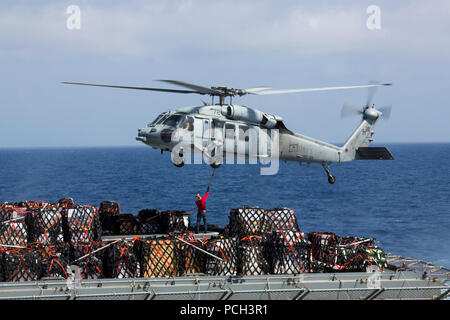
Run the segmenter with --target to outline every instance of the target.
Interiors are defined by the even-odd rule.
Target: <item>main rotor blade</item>
[[[275,90],[258,92],[254,92],[254,94],[261,95],[278,94],[293,93],[310,92],[317,91],[338,90],[344,89],[363,88],[367,88],[383,86],[390,86],[393,84],[387,83],[385,84],[375,84],[355,85],[351,86],[329,87],[317,88],[297,89],[293,89]]]
[[[85,83],[73,82],[61,82],[64,84],[70,84],[79,85],[92,86],[101,87],[118,88],[131,89],[140,90],[157,91],[164,92],[179,93],[188,94],[192,93],[199,94],[204,94],[203,92],[195,91],[183,90],[179,90],[160,88],[155,88],[141,87],[121,86],[114,85],[96,84]]]
[[[180,81],[176,80],[157,80],[157,81],[169,83],[180,86],[188,88],[204,94],[216,95],[220,95],[224,93],[223,92],[218,90],[216,90],[198,85]]]
[[[267,90],[272,88],[273,87],[265,86],[259,86],[261,87],[256,87],[252,88],[240,89],[245,93],[253,93],[262,91]]]

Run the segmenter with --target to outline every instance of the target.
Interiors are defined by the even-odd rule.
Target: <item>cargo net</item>
[[[2,258],[3,280],[7,282],[18,281],[37,281],[41,276],[41,266],[40,262],[41,258],[40,254],[38,251],[27,248],[16,248],[12,249],[2,249]]]
[[[0,208],[0,244],[5,245],[21,246],[25,246],[28,242],[28,228],[25,221],[27,209],[23,207],[13,207],[10,206],[6,207]]]
[[[160,222],[160,217],[159,213],[157,209],[143,209],[145,210],[141,210],[138,214],[138,232],[140,235],[144,235],[155,234],[161,233]]]
[[[71,198],[64,198],[57,201],[59,206],[64,208],[75,207],[75,204],[73,199]]]
[[[43,208],[39,208],[33,209],[27,214],[26,224],[27,223],[29,235],[29,243],[38,242],[47,245],[64,242],[62,215],[63,208],[59,207],[47,207]]]
[[[99,219],[97,207],[85,206],[80,206],[80,205],[73,208],[67,208],[64,210],[65,234],[66,242],[75,243],[88,243],[94,241],[99,241],[102,233],[100,220]]]
[[[274,208],[276,209],[265,210],[265,220],[264,233],[270,233],[277,230],[289,230],[294,232],[298,232],[300,231],[297,220],[294,210],[286,208]]]
[[[266,254],[270,269],[270,274],[293,274],[306,273],[310,272],[310,252],[311,246],[310,242],[305,239],[302,233],[285,230],[281,230],[277,231],[273,231],[268,238],[266,248]]]
[[[113,234],[114,217],[120,216],[121,212],[120,205],[118,202],[110,201],[104,201],[100,203],[99,210],[99,216],[104,234]]]
[[[207,255],[204,251],[205,251],[206,247],[204,243],[196,239],[193,234],[191,232],[180,235],[174,235],[184,241],[178,241],[179,270],[180,275],[191,274],[205,273],[205,259]]]
[[[238,247],[238,275],[261,275],[269,273],[269,266],[265,256],[266,252],[265,251],[263,238],[259,236],[251,236],[242,238]]]
[[[68,279],[69,275],[67,270],[70,263],[70,248],[68,244],[62,243],[58,243],[60,244],[50,245],[50,246],[42,244],[33,244],[33,249],[37,251],[40,256],[41,272],[40,279],[45,278],[59,278]]]
[[[111,278],[134,278],[140,276],[140,265],[135,254],[133,250],[133,244],[129,242],[124,241],[120,241],[110,245],[107,249],[105,268],[105,273],[106,277]]]
[[[346,237],[338,236],[333,233],[311,233],[307,236],[311,242],[311,255],[313,263],[313,268],[315,272],[351,271],[356,272],[362,272],[366,270],[367,266],[376,265],[381,270],[387,266],[383,250],[374,244],[374,239],[353,237]]]
[[[189,229],[189,221],[187,218],[186,211],[174,210],[169,210],[167,211],[162,211],[160,214],[161,223],[160,221],[160,232],[166,234],[176,232],[183,232]]]
[[[114,217],[113,230],[113,234],[116,235],[136,235],[138,232],[138,222],[136,216],[135,216],[131,214],[121,214],[120,216],[116,216]]]
[[[135,241],[135,251],[137,254],[141,268],[141,277],[151,278],[156,277],[175,277],[179,276],[179,256],[177,248],[179,242],[167,239],[163,239],[145,240],[139,239]]]
[[[108,249],[101,249],[105,247],[105,244],[101,242],[90,242],[92,243],[85,244],[79,243],[71,244],[71,255],[72,265],[77,265],[80,269],[80,275],[81,279],[94,279],[105,278],[104,271],[104,263],[106,251]]]
[[[206,254],[205,269],[205,273],[208,275],[220,276],[224,276],[237,275],[237,250],[238,238],[219,238],[215,239],[205,240],[205,245],[207,252],[208,252],[223,260],[216,259]]]
[[[245,207],[243,208],[235,208],[231,209],[230,213],[229,222],[229,231],[231,236],[246,237],[246,236],[259,235],[259,236],[263,235],[264,230],[265,214],[265,209],[257,207],[253,208],[249,207]]]

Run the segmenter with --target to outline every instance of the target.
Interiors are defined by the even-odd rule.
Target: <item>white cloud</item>
[[[112,53],[121,55],[155,57],[194,49],[209,52],[237,52],[258,50],[300,56],[353,52],[366,52],[377,50],[423,54],[436,54],[437,48],[442,55],[450,53],[450,45],[448,40],[450,3],[445,1],[415,1],[403,6],[394,6],[388,2],[381,1],[382,29],[378,31],[371,31],[366,28],[366,7],[358,2],[344,6],[331,3],[326,6],[309,2],[281,3],[277,1],[193,1],[155,1],[145,1],[123,2],[99,5],[94,2],[84,2],[80,4],[82,15],[81,30],[67,30],[66,25],[66,4],[56,2],[38,7],[13,6],[2,10],[0,14],[0,50],[1,54],[28,52],[34,54],[44,51],[65,50],[98,54]]]

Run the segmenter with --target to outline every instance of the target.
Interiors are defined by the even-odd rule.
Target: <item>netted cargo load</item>
[[[144,235],[155,234],[161,233],[160,220],[161,222],[160,215],[157,209],[143,209],[145,210],[141,210],[138,214],[138,232],[140,235]]]
[[[6,207],[0,208],[0,244],[6,245],[21,246],[25,246],[28,242],[28,228],[26,224],[27,207],[16,207],[8,206]]]
[[[17,222],[8,222],[4,223],[0,223],[0,244],[7,245],[21,246],[25,246],[28,242],[28,229],[25,223]]]
[[[63,220],[63,228],[65,236],[65,241],[71,243],[88,243],[94,241],[98,241],[101,239],[102,231],[97,208],[90,206],[85,206],[77,205],[76,207],[64,209]]]
[[[263,235],[265,231],[265,209],[257,207],[246,207],[242,208],[235,208],[231,209],[229,219],[229,231],[231,236],[245,237],[255,235]]]
[[[68,272],[68,267],[70,263],[70,248],[68,244],[62,243],[57,244],[48,246],[41,244],[34,246],[34,250],[40,253],[41,273],[40,278],[61,278],[66,279],[69,277]]]
[[[269,273],[269,265],[266,259],[266,253],[264,245],[264,239],[259,236],[251,236],[249,237],[245,237],[241,239],[238,248],[238,275],[263,275]]]
[[[47,245],[65,242],[64,241],[63,227],[63,208],[54,206],[50,206],[43,208],[36,208],[27,213],[26,222],[28,229],[28,239],[30,243],[37,242]]]
[[[207,255],[204,251],[206,248],[203,242],[196,239],[192,233],[187,233],[182,235],[175,236],[180,239],[182,239],[178,241],[179,259],[179,269],[180,275],[190,274],[205,273],[205,259]]]
[[[186,211],[174,210],[169,210],[167,211],[162,211],[160,214],[161,221],[160,224],[160,232],[166,234],[174,232],[183,232],[189,229],[189,218],[188,220],[189,215]]]
[[[265,220],[263,232],[270,234],[272,231],[281,230],[289,230],[294,232],[298,232],[300,231],[297,220],[294,210],[287,208],[273,208],[275,209],[265,210]]]
[[[136,235],[138,232],[138,222],[137,217],[131,214],[122,214],[114,217],[114,221],[112,230],[114,235]]]
[[[238,269],[238,260],[237,262],[238,254],[238,238],[234,237],[227,238],[220,238],[205,240],[206,251],[222,259],[222,261],[214,258],[206,254],[205,269],[205,273],[208,275],[220,276],[224,276],[237,275]]]
[[[270,271],[271,274],[291,274],[308,273],[311,267],[310,260],[310,255],[311,243],[305,239],[302,233],[288,230],[279,230],[277,231],[273,231],[268,238],[266,248],[266,256],[269,263]]]
[[[149,240],[137,239],[135,242],[135,251],[139,260],[141,268],[141,277],[175,277],[179,276],[179,258],[178,241],[167,239],[157,239]]]
[[[92,242],[87,244],[79,243],[71,244],[71,264],[78,266],[80,269],[80,275],[81,279],[94,279],[105,278],[104,271],[104,264],[106,252],[107,248],[104,248],[106,244],[101,242]]]
[[[61,207],[66,208],[75,207],[75,204],[73,199],[71,198],[64,198],[59,200],[58,201],[58,205]]]
[[[118,202],[112,201],[104,201],[100,203],[99,210],[99,216],[102,227],[103,234],[107,235],[108,234],[113,234],[113,228],[115,220],[115,216],[116,217],[121,215],[121,210],[120,205]]]
[[[134,252],[133,247],[133,243],[125,241],[120,241],[112,244],[106,249],[107,251],[105,265],[105,274],[107,278],[134,278],[140,276],[140,265]]]
[[[42,271],[40,262],[41,258],[40,254],[38,251],[28,248],[12,248],[10,249],[4,249],[1,256],[3,273],[3,280],[7,282],[18,281],[37,281],[41,276]]]
[[[372,238],[346,237],[338,236],[332,233],[312,233],[308,235],[312,245],[311,253],[314,263],[313,265],[318,269],[314,272],[343,271],[363,272],[369,265],[376,265],[381,269],[386,266],[385,261],[383,249],[376,247]]]

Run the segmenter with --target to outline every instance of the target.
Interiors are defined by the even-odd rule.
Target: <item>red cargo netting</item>
[[[133,243],[125,241],[121,241],[110,245],[107,250],[106,259],[106,276],[109,278],[134,278],[140,276],[140,266],[134,253],[133,248]]]
[[[101,224],[99,218],[98,211],[96,207],[78,205],[73,208],[68,208],[64,209],[64,219],[66,226],[66,241],[72,243],[77,243],[81,242],[88,243],[94,241],[99,241],[101,237]]]
[[[245,237],[240,240],[238,251],[238,275],[263,275],[269,273],[269,266],[265,256],[264,241],[262,237],[254,235],[255,236]]]
[[[178,241],[166,239],[161,239],[147,240],[139,239],[135,241],[135,251],[138,255],[141,266],[141,277],[174,277],[179,276],[179,259],[177,247],[178,247]]]
[[[27,218],[26,222],[28,226],[29,230],[29,242],[39,242],[43,244],[54,244],[64,242],[62,215],[63,208],[51,206],[48,206],[44,208],[34,208],[27,214]]]
[[[90,242],[92,243],[85,244],[79,243],[71,244],[71,256],[73,265],[77,265],[80,269],[80,275],[82,279],[92,279],[105,278],[104,273],[104,264],[106,249],[100,250],[106,245],[101,242]]]
[[[217,239],[213,239],[205,240],[206,251],[216,256],[223,260],[216,259],[213,257],[206,255],[205,270],[206,275],[223,276],[237,275],[238,270],[237,263],[237,250],[238,238],[219,238]]]
[[[306,273],[310,272],[310,252],[311,246],[310,242],[305,239],[302,233],[285,230],[281,230],[277,231],[273,231],[269,237],[267,248],[267,254],[270,265],[271,274],[293,274]]]

